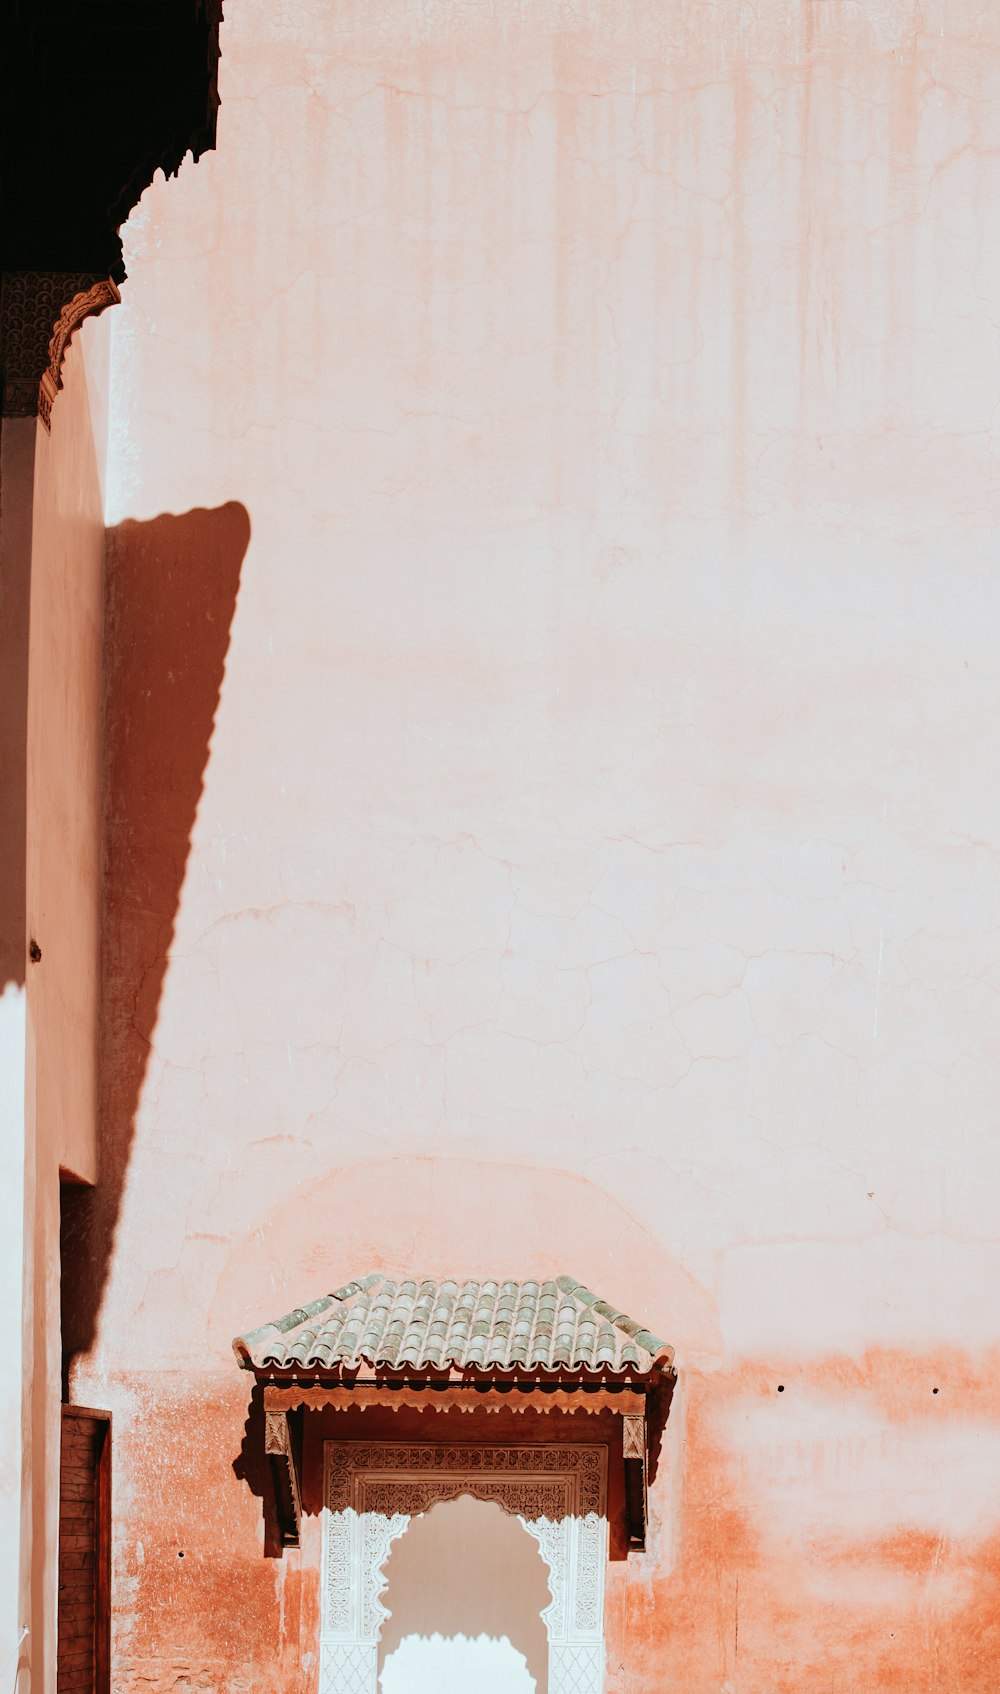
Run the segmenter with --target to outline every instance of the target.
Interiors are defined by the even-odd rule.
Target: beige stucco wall
[[[39,1125],[57,1163],[87,1181],[96,1178],[97,1039],[100,941],[104,550],[102,474],[106,446],[100,396],[109,345],[108,325],[98,320],[86,324],[66,355],[63,391],[53,409],[51,435],[39,429],[36,444],[30,653],[27,926],[43,952],[39,967],[30,973],[29,1018],[34,1029],[36,1107]]]
[[[682,1380],[654,1493],[650,1552],[611,1572],[612,1690],[706,1689],[991,1688],[984,1630],[997,1564],[996,1270],[996,828],[998,587],[995,574],[997,62],[993,20],[977,4],[537,5],[529,9],[240,3],[225,22],[218,152],[149,190],[125,231],[130,280],[114,317],[107,514],[112,529],[106,1095],[115,1229],[95,1347],[77,1389],[118,1412],[118,1686],[307,1689],[316,1573],[261,1558],[258,1503],[232,1474],[246,1402],[226,1355],[229,1335],[369,1268],[508,1273],[571,1270],[676,1343]]]

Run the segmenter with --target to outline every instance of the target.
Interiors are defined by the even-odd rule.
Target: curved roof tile
[[[366,1366],[384,1369],[516,1370],[520,1375],[549,1370],[643,1373],[669,1365],[673,1351],[655,1335],[568,1275],[544,1281],[425,1279],[396,1281],[373,1273],[234,1340],[233,1347],[243,1368],[309,1371]]]

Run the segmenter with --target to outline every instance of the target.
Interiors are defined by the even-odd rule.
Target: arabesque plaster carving
[[[535,1540],[548,1568],[551,1601],[542,1614],[549,1642],[549,1694],[602,1694],[604,1686],[604,1566],[607,1555],[606,1450],[596,1445],[520,1446],[506,1447],[472,1444],[328,1442],[326,1448],[320,1694],[377,1694],[378,1634],[387,1615],[380,1599],[385,1585],[384,1566],[393,1541],[405,1532],[411,1519],[439,1501],[466,1495],[496,1503],[520,1520]]]

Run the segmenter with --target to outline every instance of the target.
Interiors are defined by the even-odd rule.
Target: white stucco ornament
[[[325,1449],[320,1694],[378,1694],[378,1640],[387,1613],[380,1600],[386,1581],[384,1566],[393,1541],[405,1532],[411,1519],[439,1501],[464,1496],[495,1502],[519,1520],[537,1543],[547,1569],[551,1601],[542,1614],[548,1637],[548,1694],[601,1694],[604,1686],[604,1574],[607,1551],[606,1450],[598,1445],[492,1447],[472,1444],[328,1442]],[[504,1694],[519,1694],[517,1682],[507,1682]],[[464,1686],[490,1687],[473,1678]]]

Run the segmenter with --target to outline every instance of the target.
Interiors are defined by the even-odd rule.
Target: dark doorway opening
[[[111,1420],[110,1413],[64,1404],[62,1410],[59,1517],[57,1694],[110,1694],[110,1632]]]

